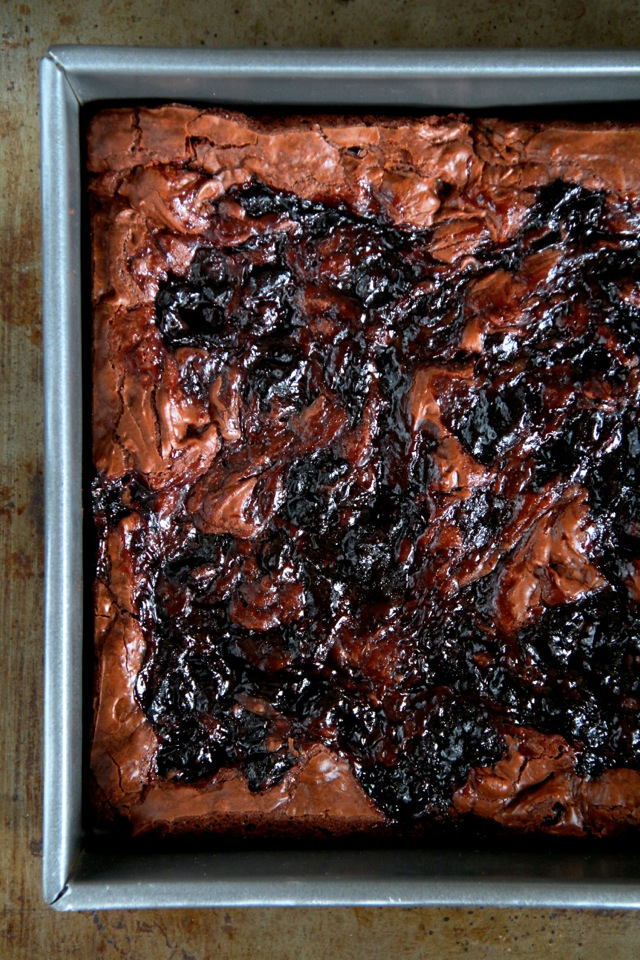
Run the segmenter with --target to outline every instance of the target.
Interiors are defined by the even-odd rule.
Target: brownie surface
[[[89,137],[94,263],[94,513],[99,544],[96,579],[97,694],[92,764],[98,806],[130,821],[134,829],[382,830],[479,817],[516,829],[575,835],[610,833],[640,817],[640,572],[638,487],[639,129],[632,125],[522,124],[444,117],[421,119],[297,118],[259,121],[228,112],[170,108],[106,111],[94,118]]]

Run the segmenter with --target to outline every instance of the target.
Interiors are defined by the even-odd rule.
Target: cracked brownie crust
[[[93,502],[98,544],[95,584],[97,678],[91,764],[99,819],[124,818],[135,832],[217,830],[302,833],[412,830],[426,823],[484,821],[523,831],[605,835],[640,821],[640,527],[638,418],[640,307],[640,129],[634,125],[522,124],[448,116],[416,119],[319,117],[259,121],[225,111],[173,107],[106,110],[93,119],[88,137],[93,247]]]

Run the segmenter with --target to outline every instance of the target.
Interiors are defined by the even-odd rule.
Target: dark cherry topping
[[[639,428],[640,245],[618,200],[560,180],[536,193],[520,233],[506,245],[482,241],[472,253],[444,263],[432,255],[431,232],[405,233],[376,218],[274,192],[257,181],[234,190],[212,208],[210,233],[202,240],[187,277],[167,276],[156,297],[156,321],[167,350],[176,352],[186,394],[206,398],[217,379],[237,398],[241,437],[225,439],[209,473],[187,484],[169,522],[160,519],[159,498],[137,477],[94,482],[95,514],[101,537],[133,512],[140,524],[130,546],[139,585],[135,599],[149,651],[137,685],[138,700],[159,737],[158,774],[192,782],[231,765],[241,768],[254,791],[281,780],[307,744],[321,741],[348,758],[362,786],[390,820],[409,821],[445,810],[472,767],[492,764],[505,753],[504,728],[517,723],[564,736],[577,752],[578,773],[594,776],[613,766],[640,767],[640,617],[637,599],[640,565],[640,439]],[[255,482],[242,509],[242,528],[207,512],[227,479]],[[234,218],[250,229],[240,244],[226,226]]]

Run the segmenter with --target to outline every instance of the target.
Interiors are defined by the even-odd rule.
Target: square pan
[[[98,853],[87,849],[82,828],[83,685],[82,368],[81,183],[80,109],[98,101],[178,101],[251,107],[346,108],[434,110],[569,105],[619,106],[640,100],[640,52],[498,51],[196,50],[70,46],[52,48],[41,62],[45,446],[45,730],[43,895],[57,910],[216,906],[444,905],[640,907],[640,860],[631,852],[505,851],[404,849],[386,850],[321,850],[190,853]]]

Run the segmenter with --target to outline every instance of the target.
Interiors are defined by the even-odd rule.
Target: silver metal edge
[[[80,294],[80,223],[71,210],[79,211],[78,106],[91,100],[153,97],[217,99],[216,81],[236,92],[238,103],[330,102],[326,95],[314,97],[304,82],[337,81],[329,98],[337,104],[380,104],[380,89],[385,91],[384,103],[411,106],[412,96],[399,99],[393,78],[423,106],[542,103],[567,101],[567,88],[575,93],[575,100],[639,99],[640,53],[617,51],[351,51],[340,50],[214,51],[96,47],[54,47],[42,64],[43,144],[43,247],[45,256],[46,548],[47,581],[46,594],[45,831],[43,875],[44,896],[59,911],[159,906],[438,905],[640,907],[640,885],[636,868],[627,882],[610,878],[615,858],[603,857],[604,876],[577,881],[556,869],[554,879],[514,877],[482,869],[474,876],[443,877],[432,873],[413,875],[351,875],[347,867],[351,852],[330,855],[330,867],[317,871],[313,854],[287,876],[265,875],[256,878],[256,863],[242,876],[230,876],[231,860],[214,855],[189,877],[190,855],[181,855],[152,874],[159,879],[131,878],[80,849],[81,777],[81,682],[77,626],[82,623],[81,461]],[[258,78],[263,89],[252,97],[243,82]],[[486,98],[473,95],[476,80],[492,94]]]
[[[449,107],[469,108],[512,103],[520,104],[599,100],[613,83],[618,100],[638,97],[634,82],[640,74],[640,57],[637,51],[471,50],[346,50],[342,49],[218,50],[188,50],[177,48],[136,48],[95,46],[61,46],[52,48],[51,55],[65,70],[81,104],[98,99],[130,98],[133,88],[137,98],[204,99],[213,102],[220,96],[216,83],[234,79],[238,91],[237,100],[246,104],[263,102],[346,105]],[[271,96],[242,83],[258,77],[265,81]],[[530,81],[536,80],[534,95]]]
[[[153,906],[171,907],[220,906],[407,906],[430,905],[591,907],[600,908],[639,908],[640,894],[637,883],[601,877],[599,869],[582,856],[574,854],[550,864],[547,857],[533,854],[519,860],[517,853],[492,854],[408,850],[380,851],[333,851],[191,855],[172,862],[168,870],[169,855],[152,858],[148,856],[126,863],[104,857],[81,861],[60,905],[62,909],[108,909]],[[638,866],[621,857],[621,874]]]
[[[79,106],[63,71],[50,59],[41,62],[43,316],[45,430],[45,658],[43,866],[43,896],[51,904],[62,894],[79,846],[82,784],[81,662],[82,584],[81,423],[82,397],[80,361],[80,173],[78,115]]]
[[[321,77],[348,73],[377,78],[395,73],[405,78],[412,72],[430,75],[442,74],[447,77],[464,75],[507,76],[534,76],[541,73],[574,74],[585,76],[595,72],[608,77],[639,70],[639,51],[614,49],[591,50],[513,49],[364,49],[308,48],[261,49],[247,48],[225,49],[197,49],[166,47],[134,47],[99,45],[57,45],[50,49],[49,56],[67,72],[76,76],[100,76],[116,69],[132,74],[148,73],[157,77],[178,70],[192,74],[212,70],[250,71],[256,73],[299,75],[306,72]]]
[[[623,886],[610,886],[605,892],[598,883],[576,888],[547,883],[536,884],[524,881],[516,887],[508,879],[485,884],[479,879],[458,882],[443,880],[433,881],[426,896],[424,881],[358,881],[355,890],[342,880],[321,882],[288,880],[278,884],[271,880],[256,882],[250,879],[231,885],[222,880],[214,881],[173,883],[163,881],[133,884],[120,881],[115,885],[87,882],[80,884],[70,883],[64,896],[53,906],[62,911],[162,908],[249,907],[344,907],[362,906],[401,907],[436,906],[609,909],[639,909],[640,899]]]

